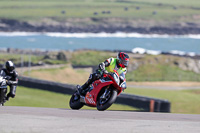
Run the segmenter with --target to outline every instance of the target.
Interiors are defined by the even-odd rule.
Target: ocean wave
[[[0,36],[14,37],[15,36],[30,36],[41,35],[41,33],[31,32],[0,32]]]
[[[114,33],[105,33],[101,32],[103,33],[45,33],[46,36],[57,37],[75,38],[90,38],[95,37],[104,38],[108,37],[109,39],[109,37],[116,38],[114,37],[119,38],[185,38],[200,39],[200,35],[199,34],[195,35],[192,34],[188,35],[170,35],[164,34],[166,35],[152,34],[147,34],[131,33],[120,33],[122,32]]]
[[[0,32],[0,36],[6,36],[10,37],[17,36],[34,36],[43,35],[52,37],[56,37],[73,38],[112,38],[110,37],[115,38],[115,37],[118,38],[187,38],[196,39],[200,39],[200,34],[196,34],[182,35],[171,35],[163,34],[165,35],[153,34],[149,34],[131,33],[124,33],[120,32],[114,33],[103,33],[105,32],[99,33],[58,33],[48,32],[44,33],[32,32]]]
[[[199,55],[194,52],[187,52],[176,50],[171,50],[167,52],[155,50],[151,50],[138,47],[135,48],[134,47],[131,51],[132,53],[139,54],[148,54],[153,55],[168,54],[172,55],[187,56],[193,57],[197,55]]]

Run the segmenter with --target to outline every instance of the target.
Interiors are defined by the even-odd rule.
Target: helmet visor
[[[14,67],[12,66],[8,68],[8,71],[11,72],[14,70]]]
[[[128,66],[129,62],[129,60],[122,60],[121,62],[126,68]]]

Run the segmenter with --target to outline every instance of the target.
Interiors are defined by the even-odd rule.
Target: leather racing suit
[[[18,82],[18,73],[14,70],[11,72],[9,72],[4,68],[0,70],[0,75],[4,77],[6,77],[7,81],[6,82],[7,84],[10,88],[10,92],[7,94],[6,99],[7,100],[9,100],[9,96],[10,97],[14,98],[15,96],[17,86]]]

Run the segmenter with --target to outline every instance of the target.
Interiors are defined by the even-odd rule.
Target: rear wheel
[[[72,96],[70,100],[69,104],[71,108],[72,109],[76,109],[77,110],[83,107],[84,104],[80,102],[80,96],[77,91],[72,95]]]
[[[101,93],[100,94],[98,97],[97,102],[97,108],[99,111],[103,111],[110,107],[115,101],[117,97],[117,91],[116,89],[108,88],[110,89],[106,89]]]

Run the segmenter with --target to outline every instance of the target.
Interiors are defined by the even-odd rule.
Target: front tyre
[[[73,109],[77,110],[81,108],[82,108],[84,104],[80,102],[80,96],[77,92],[77,90],[72,96],[70,100],[69,104],[72,110]]]
[[[102,98],[102,95],[99,96],[97,100],[97,110],[102,111],[103,111],[110,107],[115,101],[117,97],[117,90],[113,89],[109,89],[106,93],[105,97]]]
[[[0,106],[4,106],[5,101],[6,103],[6,98],[7,88],[0,88]]]

